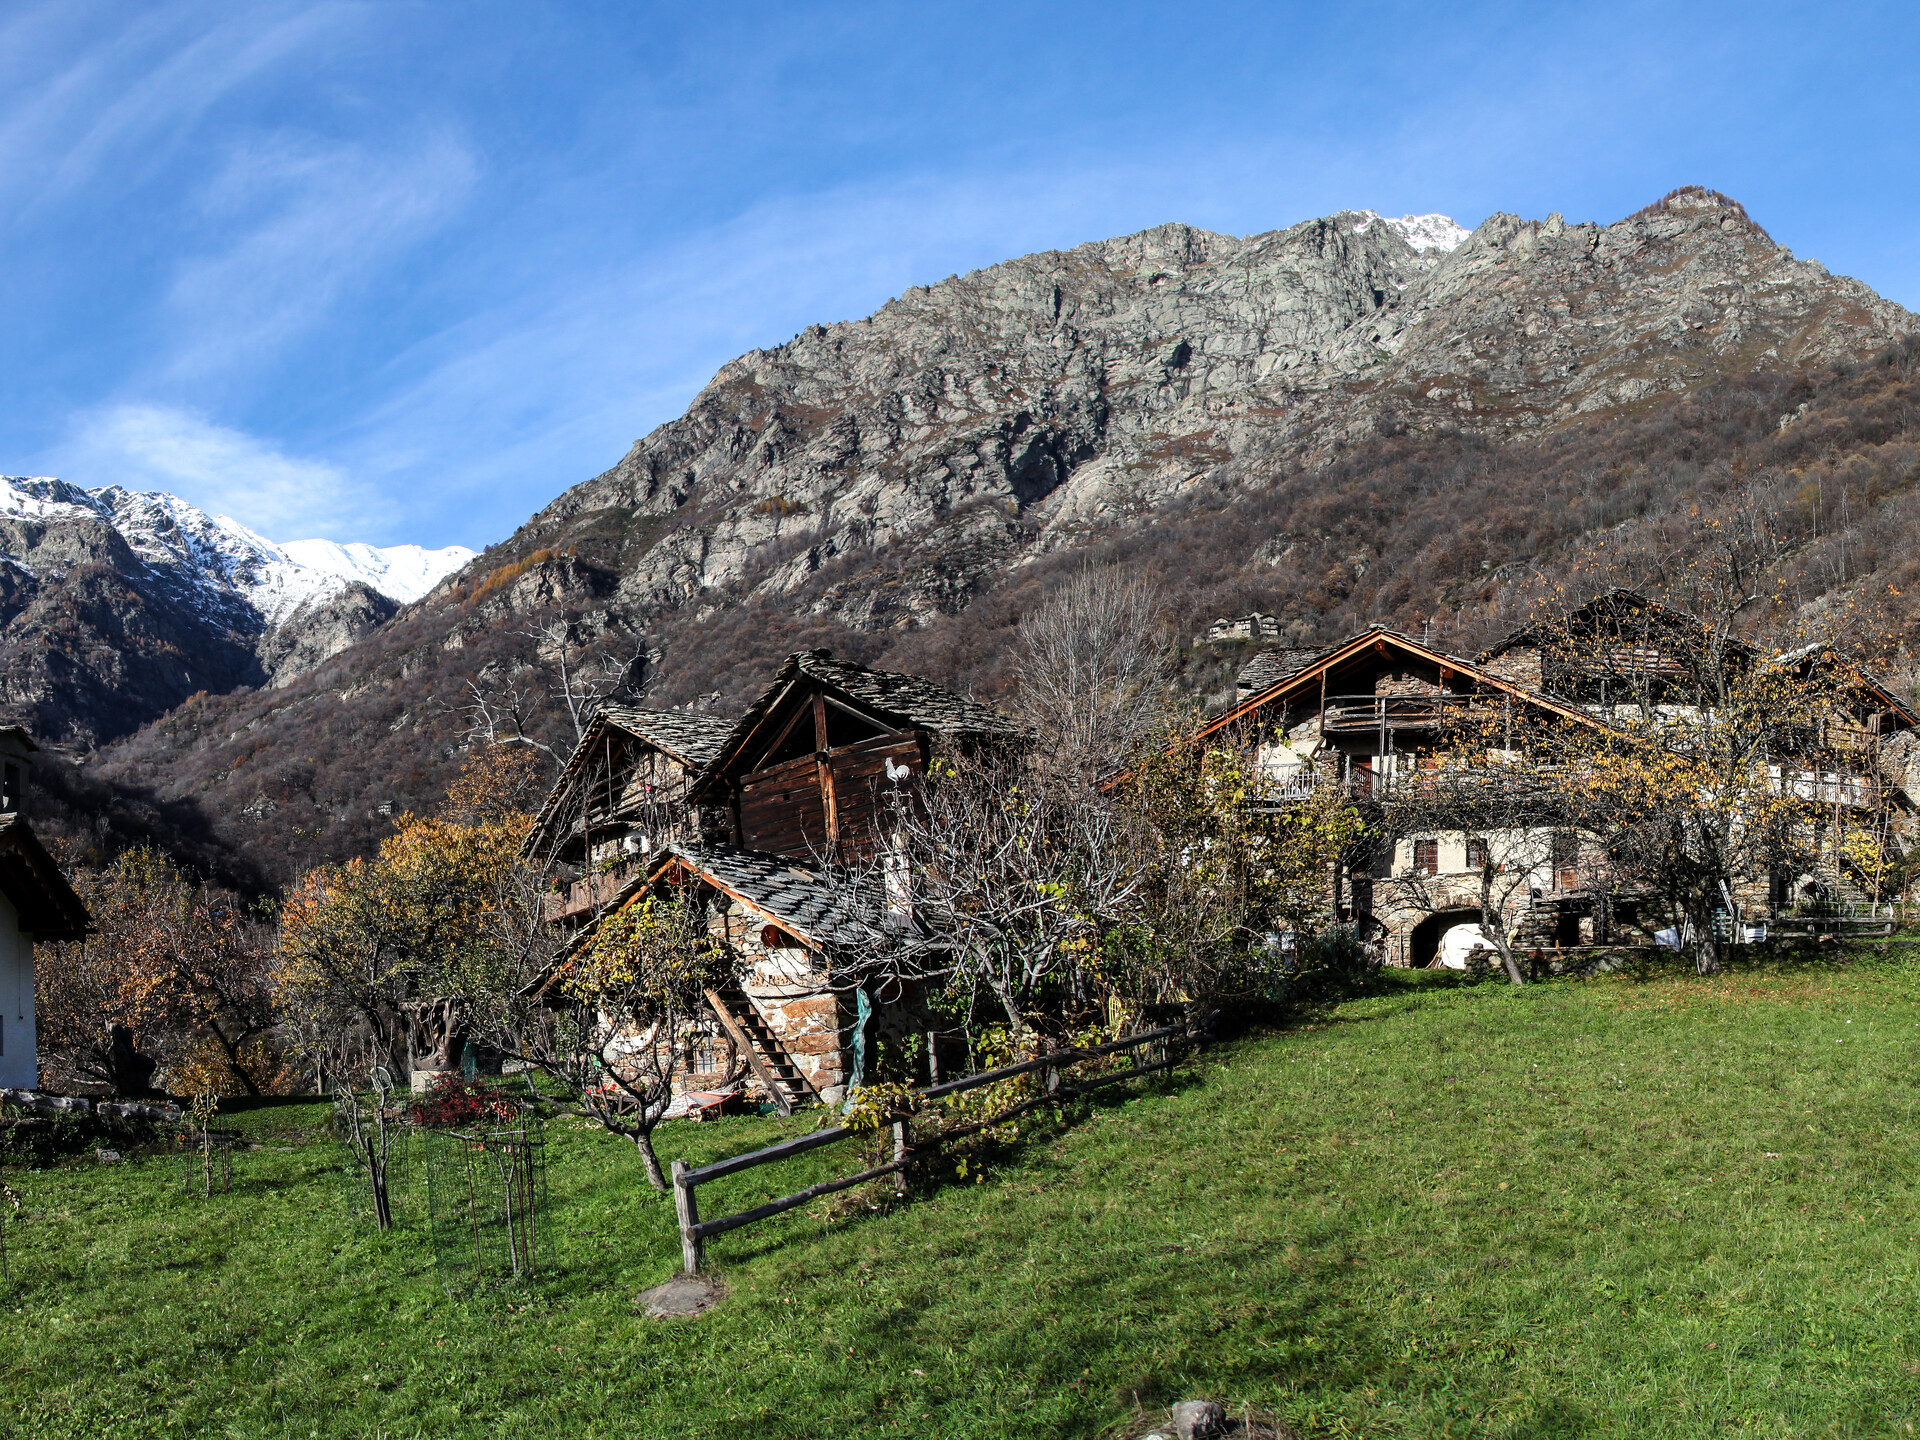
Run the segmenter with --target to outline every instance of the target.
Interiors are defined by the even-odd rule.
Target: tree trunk
[[[1503,965],[1511,984],[1517,986],[1524,986],[1527,982],[1513,953],[1511,945],[1503,933],[1497,941]]]
[[[642,1130],[634,1133],[633,1138],[643,1163],[649,1181],[656,1190],[664,1192],[671,1188],[652,1144],[650,1131]]]
[[[1698,944],[1696,952],[1696,968],[1697,974],[1704,977],[1719,974],[1721,967],[1718,938],[1713,934],[1710,924]]]
[[[1482,933],[1494,941],[1511,984],[1518,986],[1524,985],[1526,981],[1513,954],[1504,919],[1493,903],[1491,893],[1491,873],[1483,868],[1482,877],[1480,911]]]
[[[250,1096],[259,1096],[262,1092],[241,1063],[239,1057],[239,1046],[248,1037],[244,1036],[238,1041],[230,1042],[217,1023],[209,1023],[208,1028],[223,1049],[229,1070],[243,1085]]]
[[[134,1031],[123,1025],[115,1024],[110,1027],[107,1066],[115,1094],[124,1098],[147,1098],[155,1093],[151,1086],[151,1078],[158,1067],[156,1061],[136,1050]]]
[[[1692,919],[1695,935],[1695,949],[1696,973],[1701,976],[1711,976],[1719,973],[1721,966],[1719,941],[1714,926],[1711,905],[1703,907]]]
[[[391,1230],[393,1225],[388,1188],[384,1173],[378,1173],[373,1180],[372,1187],[377,1228],[383,1231]]]

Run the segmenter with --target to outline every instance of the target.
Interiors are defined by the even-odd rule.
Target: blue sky
[[[862,316],[905,288],[1016,255],[1175,221],[1249,234],[1349,207],[1451,215],[1469,227],[1496,211],[1612,221],[1684,182],[1730,192],[1783,243],[1920,310],[1920,201],[1911,113],[1920,6],[1415,4],[704,5],[625,3],[58,3],[0,5],[0,305],[8,344],[0,378],[0,471],[171,490],[278,538],[489,544],[680,410],[722,362],[814,323]]]

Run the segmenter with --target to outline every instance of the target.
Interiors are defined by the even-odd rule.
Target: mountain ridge
[[[366,849],[395,807],[428,804],[459,755],[465,687],[539,689],[528,631],[562,621],[577,654],[605,648],[645,656],[654,703],[740,702],[786,650],[812,644],[992,692],[1013,618],[1078,562],[1106,558],[1162,576],[1189,635],[1220,614],[1279,613],[1287,642],[1311,643],[1365,619],[1445,615],[1452,626],[1494,624],[1517,584],[1597,527],[1655,525],[1659,507],[1722,483],[1702,462],[1777,465],[1807,438],[1775,423],[1798,406],[1853,405],[1841,376],[1915,328],[1915,317],[1859,283],[1792,256],[1725,196],[1688,186],[1609,226],[1493,215],[1447,249],[1448,232],[1350,210],[1258,236],[1228,237],[1177,224],[1014,260],[906,292],[864,319],[819,326],[725,364],[679,417],[653,429],[609,469],[569,489],[448,583],[273,693],[199,699],[102,753],[102,771],[163,798],[201,797],[234,843],[266,855],[277,874]],[[558,712],[532,705],[528,723],[561,739]],[[1217,665],[1196,656],[1193,687],[1218,689]],[[1526,477],[1513,495],[1488,473]]]

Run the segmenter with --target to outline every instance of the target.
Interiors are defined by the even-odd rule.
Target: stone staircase
[[[789,1115],[796,1109],[817,1102],[817,1096],[748,996],[736,986],[730,985],[717,989],[707,989],[704,994],[715,1015],[742,1052],[760,1082],[783,1115]]]

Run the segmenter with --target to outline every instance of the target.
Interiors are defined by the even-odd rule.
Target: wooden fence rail
[[[1041,1106],[1082,1095],[1107,1084],[1168,1070],[1178,1061],[1177,1049],[1199,1043],[1192,1026],[1179,1023],[1097,1045],[1057,1050],[1036,1058],[915,1091],[920,1100],[934,1100],[1035,1071],[1047,1071],[1043,1092],[989,1119],[967,1123],[914,1143],[907,1114],[889,1116],[895,1147],[892,1161],[853,1174],[825,1181],[742,1212],[702,1222],[695,1192],[698,1186],[754,1167],[775,1163],[867,1132],[840,1125],[697,1167],[675,1160],[672,1169],[685,1272],[691,1276],[701,1267],[706,1239],[802,1206],[818,1198],[890,1175],[904,1193],[906,1172],[944,1144],[1000,1125]],[[1060,1068],[1122,1051],[1138,1051],[1149,1047],[1152,1056],[1134,1055],[1134,1066],[1068,1085],[1061,1081]]]

